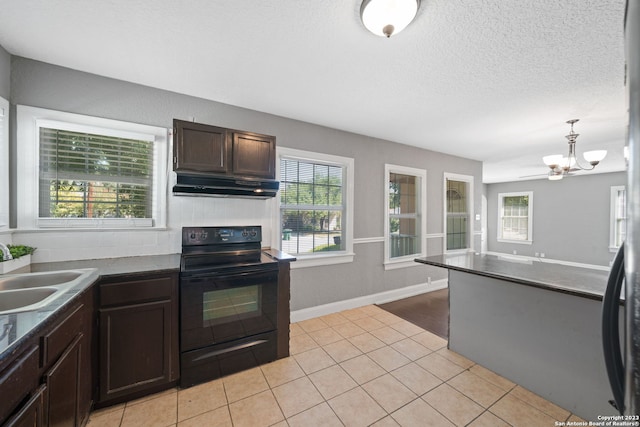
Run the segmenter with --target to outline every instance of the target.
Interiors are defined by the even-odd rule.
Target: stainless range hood
[[[276,196],[279,188],[279,181],[273,180],[244,177],[223,176],[187,174],[181,173],[177,175],[177,183],[173,188],[173,195],[200,196],[227,197],[233,197],[265,199]]]

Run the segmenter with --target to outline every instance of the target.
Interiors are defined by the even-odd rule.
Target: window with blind
[[[289,253],[298,255],[344,250],[343,219],[345,215],[344,192],[344,170],[342,166],[284,157],[280,159],[280,203],[282,230],[282,250]]]
[[[24,106],[17,106],[17,132],[19,141],[34,141],[34,144],[24,144],[18,154],[18,226],[22,228],[134,228],[165,227],[166,220],[167,129],[151,126]]]
[[[611,223],[610,230],[610,249],[615,252],[622,244],[626,237],[626,191],[625,186],[613,186],[611,189],[611,214],[610,218]]]
[[[153,199],[153,142],[147,141],[45,127],[39,127],[40,155],[39,216],[45,218],[151,218]]]
[[[468,249],[471,248],[472,238],[473,197],[473,176],[460,175],[445,173],[445,225],[446,247],[447,251]]]
[[[280,181],[280,193],[277,206],[279,213],[279,233],[274,236],[275,244],[283,251],[297,256],[296,268],[307,266],[326,265],[353,261],[353,180],[354,160],[350,158],[279,147],[278,156],[277,175]]]
[[[425,228],[424,214],[425,210],[426,172],[422,170],[392,165],[386,165],[386,178],[387,184],[385,217],[385,262],[392,262],[400,260],[406,260],[424,254],[424,238]]]
[[[498,194],[498,210],[499,214],[498,235],[498,241],[517,243],[532,243],[532,216],[533,196],[532,192],[520,192],[516,193],[502,193]]]

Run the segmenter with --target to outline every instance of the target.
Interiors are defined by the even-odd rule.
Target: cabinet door
[[[19,407],[20,403],[26,399],[33,390],[37,388],[39,381],[39,347],[35,344],[27,347],[24,352],[14,359],[10,361],[6,369],[0,371],[0,424],[4,420]]]
[[[275,179],[275,137],[245,132],[234,131],[233,136],[233,172],[237,175],[244,175],[270,179]]]
[[[45,374],[44,379],[48,390],[46,402],[46,425],[51,426],[75,426],[79,425],[79,396],[81,357],[81,353],[83,350],[84,334],[79,334],[51,368]]]
[[[229,170],[228,160],[230,156],[230,147],[227,130],[223,128],[178,120],[174,120],[174,170],[182,172],[204,172],[225,174]]]
[[[46,385],[41,385],[20,411],[6,422],[5,427],[37,427],[44,426],[44,401],[46,397]]]
[[[168,300],[108,308],[99,309],[100,331],[100,374],[100,402],[110,400],[150,388],[173,380],[171,373],[172,353],[172,302]]]

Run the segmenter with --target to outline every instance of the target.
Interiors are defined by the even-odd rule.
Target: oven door
[[[232,273],[212,273],[181,276],[180,284],[181,300],[181,352],[192,350],[270,331],[276,330],[277,293],[278,270],[250,269]]]

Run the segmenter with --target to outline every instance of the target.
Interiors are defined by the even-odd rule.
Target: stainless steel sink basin
[[[30,288],[35,288],[45,286],[51,286],[60,284],[70,282],[78,278],[83,273],[79,271],[55,271],[57,272],[19,275],[12,276],[5,278],[0,277],[0,291],[21,289]]]
[[[98,278],[97,269],[78,269],[76,270],[69,270],[21,274],[0,276],[0,315],[40,309],[46,306],[59,297],[65,294],[71,289],[78,285],[91,283]]]
[[[0,294],[0,312],[11,311],[22,308],[39,303],[59,291],[57,288],[41,287],[39,288],[35,288],[23,289]]]

